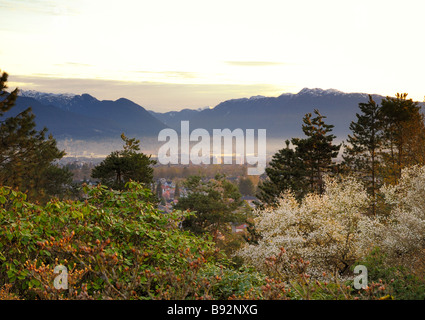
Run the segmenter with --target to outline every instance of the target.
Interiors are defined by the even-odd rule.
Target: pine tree
[[[246,208],[244,202],[241,198],[241,195],[236,185],[227,180],[224,175],[217,174],[214,179],[205,182],[201,176],[189,176],[183,184],[188,192],[187,196],[180,198],[178,203],[173,207],[178,210],[190,210],[195,214],[183,221],[183,228],[197,234],[203,234],[208,233],[213,236],[213,240],[217,242],[219,234],[224,234],[229,231],[230,223],[241,223],[245,221],[249,209]]]
[[[276,204],[276,201],[280,194],[288,190],[293,191],[299,199],[304,194],[305,184],[305,168],[303,163],[298,156],[297,151],[290,147],[290,141],[286,139],[286,147],[279,150],[278,152],[274,154],[268,166],[265,170],[267,175],[267,180],[258,185],[259,190],[258,197],[264,204],[272,205]]]
[[[245,196],[253,196],[255,192],[255,187],[251,179],[247,177],[240,177],[238,183],[238,187],[241,194]]]
[[[266,170],[267,180],[258,185],[259,190],[258,197],[262,203],[258,205],[275,205],[278,199],[282,193],[288,190],[292,191],[297,199],[301,199],[307,192],[323,192],[323,174],[336,170],[337,167],[333,160],[338,154],[341,145],[334,145],[333,141],[336,137],[330,133],[334,126],[326,124],[323,119],[327,117],[321,115],[318,110],[314,110],[316,117],[312,118],[312,113],[307,113],[303,119],[303,124],[302,129],[307,138],[292,138],[291,142],[296,148],[290,148],[290,140],[285,140],[286,147],[278,151],[272,158]]]
[[[305,173],[308,180],[309,191],[314,192],[323,193],[323,175],[336,169],[337,168],[332,159],[337,157],[341,145],[334,145],[332,141],[336,138],[331,132],[334,126],[326,124],[323,120],[327,117],[321,115],[319,111],[316,108],[314,111],[315,117],[313,118],[311,113],[308,113],[304,116],[302,129],[307,138],[302,139],[298,138],[294,138],[292,142],[296,147],[296,153],[302,162],[305,169]]]
[[[174,194],[174,199],[176,199],[180,198],[180,187],[179,183],[176,183]]]
[[[163,195],[162,188],[162,184],[159,180],[156,186],[156,196],[158,199],[162,199]]]
[[[8,88],[6,82],[7,84],[8,75],[6,72],[2,72],[0,78],[0,98],[2,99],[0,102],[0,118],[15,105],[17,97],[18,97],[18,88],[16,88],[10,93],[4,90]]]
[[[420,112],[421,107],[411,99],[407,99],[407,93],[400,94],[398,92],[395,97],[387,97],[381,101],[381,114],[384,130],[383,140],[384,144],[384,150],[381,154],[385,163],[383,175],[386,181],[392,183],[397,183],[400,176],[402,168],[413,162],[410,147],[414,146],[423,139],[424,133],[423,116]]]
[[[153,179],[153,168],[151,167],[155,162],[151,157],[139,152],[140,148],[139,143],[141,141],[134,138],[127,138],[123,133],[121,137],[124,142],[123,150],[118,151],[114,151],[109,155],[98,165],[92,171],[91,177],[95,179],[99,179],[101,183],[113,189],[122,190],[127,182],[131,180],[143,183],[147,186],[151,186]]]
[[[373,199],[372,212],[374,215],[376,211],[376,206],[375,202],[377,189],[379,188],[378,179],[378,169],[380,164],[379,155],[382,144],[382,122],[380,114],[380,107],[373,99],[369,94],[369,99],[367,103],[359,103],[360,113],[356,113],[357,121],[352,121],[349,127],[353,135],[349,135],[347,140],[348,144],[344,151],[343,157],[344,161],[343,165],[349,172],[358,176],[365,184]]]
[[[52,195],[62,196],[66,190],[65,186],[70,184],[72,180],[72,174],[67,170],[58,167],[55,162],[64,156],[65,152],[58,149],[56,145],[56,141],[50,134],[46,140],[47,128],[45,128],[40,131],[36,131],[35,117],[30,107],[15,116],[7,117],[8,112],[14,107],[17,98],[18,92],[17,88],[10,93],[6,91],[7,87],[6,83],[8,78],[8,73],[2,73],[0,80],[0,164],[0,184],[18,188],[23,191],[27,191],[30,198],[41,201],[46,201]]]

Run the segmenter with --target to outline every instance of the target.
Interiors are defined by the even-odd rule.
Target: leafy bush
[[[103,186],[91,187],[84,186],[86,201],[61,201],[53,199],[44,206],[27,202],[25,194],[7,187],[0,187],[0,286],[12,282],[14,293],[20,297],[28,299],[38,298],[51,299],[78,298],[111,299],[176,298],[180,299],[201,297],[203,292],[208,297],[208,289],[212,282],[200,278],[197,273],[206,266],[213,265],[224,259],[211,242],[181,230],[178,226],[188,213],[177,211],[166,215],[158,212],[152,204],[146,201],[151,195],[149,190],[134,182],[129,182],[126,190],[121,192],[110,190]],[[70,272],[68,276],[75,275],[71,288],[65,293],[52,288],[54,275],[53,270],[57,264],[65,265]],[[193,287],[192,282],[198,283]]]
[[[375,248],[368,256],[357,263],[366,266],[368,273],[368,281],[382,281],[388,284],[395,299],[408,300],[421,300],[425,299],[425,282],[415,275],[402,265],[389,265],[387,262],[387,254],[378,248]]]
[[[324,271],[328,272],[336,269],[342,273],[349,270],[349,266],[361,257],[367,254],[369,243],[373,241],[372,232],[376,224],[374,220],[364,215],[369,205],[369,198],[362,184],[350,177],[345,178],[341,181],[328,177],[324,179],[326,187],[323,194],[309,193],[299,202],[291,191],[283,194],[276,207],[271,207],[258,211],[255,221],[255,228],[261,238],[255,243],[249,244],[235,253],[244,259],[245,263],[249,263],[255,266],[260,270],[266,270],[266,258],[279,254],[280,247],[285,248],[291,255],[311,261],[311,271],[318,275]]]
[[[246,267],[240,267],[239,269],[227,268],[220,266],[213,265],[202,273],[206,278],[210,278],[214,277],[218,281],[214,283],[211,289],[212,295],[217,299],[241,298],[248,294],[252,297],[260,298],[261,294],[261,287],[265,282],[265,275],[264,275]]]
[[[404,266],[391,264],[386,251],[376,251],[356,262],[367,266],[369,273],[369,287],[364,290],[354,290],[348,278],[319,272],[318,265],[302,257],[301,253],[317,251],[317,247],[298,251],[296,246],[287,251],[278,246],[279,242],[269,243],[277,252],[263,252],[264,260],[259,262],[260,255],[253,255],[261,265],[262,273],[245,266],[238,268],[221,252],[210,238],[197,236],[181,229],[181,223],[191,213],[178,211],[163,215],[149,200],[152,194],[140,184],[130,181],[123,191],[110,190],[104,186],[83,187],[85,200],[77,201],[53,199],[44,205],[28,202],[25,194],[8,187],[0,187],[0,299],[221,299],[386,299],[394,297],[398,299],[423,299],[425,295],[425,282]],[[311,203],[327,204],[323,209],[318,204],[311,209],[324,210],[329,208],[328,216],[318,210],[313,224],[319,232],[325,221],[333,221],[338,231],[350,236],[350,242],[339,241],[340,233],[334,232],[333,244],[341,244],[342,248],[349,249],[357,243],[361,218],[357,214],[358,207],[346,196],[338,196],[354,182],[350,182],[340,191],[334,183],[323,198],[310,198]],[[58,275],[53,271],[57,265],[67,266],[69,290],[56,289],[53,284]],[[306,211],[299,219],[307,219],[308,208],[294,204],[295,212]],[[346,229],[347,221],[354,224],[351,229]],[[337,217],[345,217],[339,226]],[[272,217],[278,228],[277,217]],[[320,261],[332,262],[332,258]],[[333,198],[338,205],[332,205]],[[260,253],[257,248],[253,253]]]

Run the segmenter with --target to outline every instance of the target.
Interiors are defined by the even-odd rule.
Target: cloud
[[[55,66],[66,67],[91,67],[94,65],[89,64],[74,62],[64,62],[66,63],[54,64]]]
[[[58,4],[56,1],[48,0],[23,0],[19,1],[13,0],[2,0],[0,3],[0,8],[6,10],[21,11],[19,12],[25,11],[34,13],[38,13],[52,15],[69,15],[76,14],[77,10],[74,6],[62,4]]]
[[[143,71],[135,71],[136,73],[147,74],[155,74],[173,78],[182,78],[191,79],[196,78],[198,77],[198,73],[193,72],[181,71],[145,71],[141,70]]]
[[[145,81],[141,82],[110,80],[103,79],[61,78],[45,75],[9,75],[9,87],[12,88],[17,86],[21,89],[55,93],[72,93],[77,94],[88,93],[101,100],[114,100],[124,97],[133,101],[148,109],[161,112],[175,110],[179,110],[185,108],[214,107],[221,102],[230,99],[249,97],[257,95],[273,96],[277,96],[293,87],[287,86],[278,86],[270,84],[182,84],[160,82],[151,82]]]
[[[225,61],[226,64],[234,66],[251,67],[258,67],[271,66],[284,65],[286,64],[281,62],[265,61]]]

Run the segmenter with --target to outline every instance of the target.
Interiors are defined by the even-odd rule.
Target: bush
[[[205,270],[203,274],[206,278],[210,278],[214,277],[218,281],[212,286],[211,291],[212,295],[217,299],[223,300],[224,299],[235,298],[240,299],[247,295],[250,297],[261,298],[261,287],[265,282],[265,277],[263,274],[259,273],[252,269],[245,267],[241,267],[236,270],[232,268],[226,268],[222,266],[212,266]]]
[[[369,255],[357,263],[366,266],[368,273],[368,280],[374,282],[384,281],[388,285],[395,299],[406,300],[421,300],[425,299],[425,282],[412,273],[405,267],[401,265],[389,265],[387,262],[387,254],[383,252],[379,248],[375,248]]]
[[[375,226],[375,221],[364,215],[369,205],[369,198],[362,184],[349,176],[341,181],[327,177],[325,181],[326,188],[323,194],[310,193],[299,202],[291,192],[284,193],[276,206],[257,211],[258,216],[255,220],[255,228],[261,238],[255,243],[249,244],[239,250],[236,254],[244,259],[245,263],[249,263],[261,270],[266,270],[266,258],[278,254],[281,247],[285,248],[290,255],[310,261],[312,265],[311,269],[314,274],[319,275],[324,271],[329,272],[336,270],[342,273],[348,271],[350,266],[358,259],[367,254],[369,243],[374,240],[370,235]]]
[[[176,211],[166,215],[161,213],[150,203],[145,201],[151,196],[150,191],[139,184],[130,181],[126,190],[121,192],[109,190],[104,186],[84,187],[86,201],[60,201],[54,198],[44,206],[27,202],[25,194],[7,187],[0,187],[0,276],[0,286],[9,283],[13,284],[13,293],[24,299],[40,298],[45,299],[139,299],[173,298],[178,299],[202,297],[202,293],[208,298],[208,291],[213,282],[198,276],[201,269],[220,263],[223,259],[213,243],[181,230],[178,226],[188,213]],[[57,264],[65,265],[69,271],[69,279],[70,287],[68,291],[53,289],[53,280],[58,275],[53,272]]]

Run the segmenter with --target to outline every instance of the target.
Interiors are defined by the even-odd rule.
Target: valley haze
[[[126,136],[140,139],[142,151],[155,156],[162,143],[157,141],[160,130],[170,128],[179,132],[182,121],[189,121],[191,129],[202,128],[211,133],[215,129],[267,129],[267,152],[269,156],[284,146],[284,140],[294,137],[302,137],[302,119],[304,115],[317,109],[326,117],[326,123],[334,125],[333,133],[337,137],[336,142],[343,142],[349,133],[349,125],[359,110],[357,105],[368,100],[368,93],[347,93],[334,89],[305,88],[296,93],[284,93],[276,97],[256,96],[223,101],[213,108],[183,109],[179,111],[159,112],[148,110],[126,98],[114,100],[99,100],[89,94],[76,95],[67,93],[61,94],[45,93],[32,90],[21,90],[15,107],[10,112],[12,116],[31,106],[36,118],[38,130],[45,126],[58,142],[58,146],[66,151],[68,157],[82,157],[103,158],[112,151],[121,149],[122,145],[120,135],[124,132]],[[379,104],[384,96],[372,93],[373,99]]]

